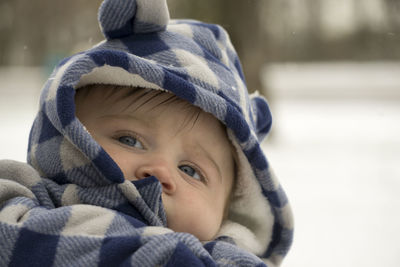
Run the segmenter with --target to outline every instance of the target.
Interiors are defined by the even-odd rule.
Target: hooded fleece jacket
[[[0,161],[0,266],[232,266],[279,266],[291,245],[293,230],[291,210],[284,192],[273,174],[260,144],[271,128],[271,116],[266,100],[257,94],[248,94],[239,60],[226,32],[219,26],[191,20],[170,20],[166,0],[104,0],[99,11],[99,22],[106,40],[88,50],[65,59],[59,63],[43,88],[39,111],[31,129],[28,152],[28,164],[7,160]],[[125,86],[135,86],[168,91],[213,115],[226,126],[228,135],[236,150],[238,160],[236,183],[228,215],[214,241],[201,242],[191,234],[174,232],[167,228],[168,224],[161,199],[162,187],[155,176],[132,182],[125,180],[120,169],[105,151],[90,135],[75,115],[74,95],[77,89],[88,84],[109,84]]]

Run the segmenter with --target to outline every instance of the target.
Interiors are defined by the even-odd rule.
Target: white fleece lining
[[[149,82],[145,80],[139,75],[130,73],[121,68],[108,65],[103,65],[105,66],[95,68],[89,73],[82,76],[79,82],[74,88],[79,88],[87,85],[94,84],[111,84],[115,85],[124,86],[140,87],[165,91],[167,91],[160,87],[156,84]]]
[[[227,129],[227,133],[236,150],[238,160],[237,165],[237,178],[232,202],[230,205],[228,218],[223,224],[217,236],[225,235],[232,237],[237,245],[257,255],[262,254],[266,249],[272,238],[272,234],[274,219],[269,203],[266,198],[262,195],[261,188],[253,172],[247,159],[238,144],[231,130]]]

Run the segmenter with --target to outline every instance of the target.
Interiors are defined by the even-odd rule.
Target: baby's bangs
[[[100,98],[103,103],[114,104],[119,104],[122,111],[127,111],[131,109],[133,112],[140,109],[145,108],[149,111],[162,109],[167,107],[170,105],[181,105],[183,109],[193,109],[195,114],[200,113],[201,109],[167,91],[162,91],[162,90],[139,87],[114,85],[102,84],[89,84],[76,90],[75,100],[79,98],[82,102],[91,95],[96,94]]]

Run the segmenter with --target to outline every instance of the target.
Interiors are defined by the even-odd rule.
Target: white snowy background
[[[291,267],[329,267],[333,266],[350,267],[358,266],[369,267],[400,267],[400,63],[387,63],[383,62],[363,64],[343,62],[331,64],[301,64],[291,63],[266,66],[262,73],[274,119],[272,134],[263,145],[271,164],[288,194],[295,216],[295,236],[293,246],[283,265]],[[45,79],[44,71],[40,68],[0,68],[0,159],[4,158],[25,161],[29,130],[38,107],[39,93]]]

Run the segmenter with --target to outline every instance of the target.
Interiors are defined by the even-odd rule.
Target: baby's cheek
[[[123,152],[110,146],[103,146],[104,149],[118,166],[122,172],[126,180],[134,180],[135,175],[134,171],[135,169],[135,165],[133,164],[134,160],[130,159],[129,154],[127,155]]]
[[[221,220],[220,216],[213,211],[203,209],[198,207],[194,208],[189,207],[185,209],[174,210],[175,212],[168,210],[168,204],[165,208],[167,215],[167,227],[177,232],[184,232],[192,234],[202,241],[212,240],[218,231],[221,224]]]
[[[193,221],[192,225],[195,225],[195,229],[192,229],[197,232],[196,233],[192,233],[196,236],[202,241],[208,241],[214,239],[214,238],[218,232],[221,226],[223,215],[222,209],[221,211],[212,210],[212,211],[205,212],[199,213],[197,215],[197,219]]]

